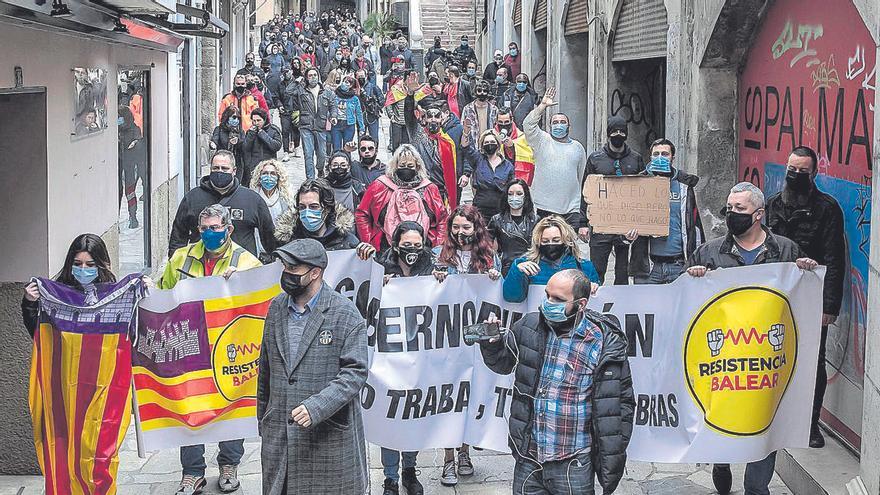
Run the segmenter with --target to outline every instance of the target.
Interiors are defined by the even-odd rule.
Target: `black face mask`
[[[310,273],[308,272],[301,274],[292,274],[287,272],[283,272],[281,278],[280,283],[282,290],[291,296],[296,297],[304,293],[307,289],[310,282],[303,284],[303,278]]]
[[[346,179],[350,174],[350,170],[347,168],[330,168],[328,176],[331,180],[340,181]]]
[[[395,171],[396,177],[401,181],[407,183],[412,182],[416,178],[417,172],[415,169],[405,168],[400,168]]]
[[[476,93],[476,99],[482,102],[486,101],[489,99],[489,95],[486,93],[479,92],[481,93]]]
[[[433,122],[427,124],[427,129],[429,133],[434,134],[438,133],[440,131],[440,127],[438,123]]]
[[[609,140],[612,146],[616,148],[620,148],[623,147],[626,141],[626,137],[624,136],[610,136]]]
[[[246,67],[250,68],[251,67],[254,65],[254,61],[252,60],[247,60],[246,63]]]
[[[488,143],[483,145],[483,151],[486,155],[490,156],[495,154],[499,148],[498,144],[494,143]]]
[[[545,244],[539,246],[539,253],[543,259],[545,258],[551,261],[556,261],[560,259],[565,253],[567,249],[567,246],[563,244]]]
[[[361,156],[360,159],[361,163],[368,166],[372,165],[375,161],[376,160],[376,156],[368,156],[370,157],[365,156]]]
[[[247,88],[243,86],[235,86],[234,88],[234,92],[239,95],[243,94],[246,90]]]
[[[423,255],[424,251],[422,248],[406,247],[397,247],[396,251],[398,258],[406,264],[406,265],[411,267],[415,265]]]
[[[812,174],[808,172],[804,173],[791,170],[786,172],[786,187],[792,191],[798,193],[807,193],[811,190],[813,185]]]
[[[210,173],[210,183],[215,187],[221,189],[227,188],[233,180],[234,176],[232,173],[218,171],[214,171]]]
[[[357,81],[360,86],[365,86],[366,84],[366,79],[364,78],[358,78]]]
[[[726,215],[726,223],[730,233],[735,236],[739,236],[745,233],[754,224],[753,213],[743,213],[728,211]]]
[[[454,237],[455,242],[457,243],[459,247],[469,246],[474,240],[474,234],[455,234]]]
[[[508,134],[509,135],[512,129],[512,124],[498,124],[498,129],[506,131]]]
[[[247,89],[252,89],[256,87],[256,83],[251,82],[247,83]]]

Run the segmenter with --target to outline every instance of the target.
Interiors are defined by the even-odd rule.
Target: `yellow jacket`
[[[202,241],[197,242],[177,249],[167,264],[158,285],[158,289],[171,289],[181,280],[190,277],[204,277],[204,266],[202,260],[205,254],[205,248]],[[245,270],[263,265],[255,256],[234,242],[230,242],[229,246],[216,264],[212,273],[219,276],[229,267],[234,267],[240,270]]]

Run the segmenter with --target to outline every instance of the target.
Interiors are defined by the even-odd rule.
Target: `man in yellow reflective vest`
[[[234,228],[230,221],[229,209],[221,205],[213,204],[201,211],[199,218],[200,241],[177,249],[169,261],[158,285],[159,289],[172,289],[181,279],[217,275],[228,279],[234,272],[261,266],[260,261],[252,254],[231,240],[231,234]],[[204,445],[192,445],[180,447],[180,456],[183,469],[183,476],[176,495],[189,495],[202,492],[206,485],[205,474]],[[241,484],[237,477],[237,469],[244,452],[243,439],[220,442],[219,446],[218,463],[220,467],[219,488],[223,493],[237,491]]]

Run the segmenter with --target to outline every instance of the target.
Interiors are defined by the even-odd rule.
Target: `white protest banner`
[[[634,432],[628,453],[632,459],[655,462],[745,462],[759,459],[780,448],[807,447],[811,403],[815,378],[824,269],[804,273],[793,264],[775,264],[713,271],[700,280],[685,275],[671,285],[602,287],[589,306],[617,318],[628,338],[635,397]],[[427,277],[394,280],[385,286],[370,345],[374,347],[370,375],[362,397],[367,439],[379,445],[405,451],[457,446],[464,443],[506,452],[511,376],[498,376],[485,368],[478,347],[464,345],[462,327],[485,319],[492,312],[500,312],[506,326],[520,317],[524,311],[537,309],[544,287],[532,286],[529,301],[520,305],[503,303],[500,284],[482,276],[451,276],[441,285]]]
[[[170,290],[155,290],[139,304],[138,340],[133,353],[133,371],[137,403],[136,425],[143,450],[152,450],[257,436],[256,407],[256,387],[264,321],[271,300],[280,293],[281,263],[236,272],[227,280],[222,277],[203,277],[183,280]],[[365,317],[369,307],[377,310],[383,271],[377,263],[358,259],[354,250],[328,252],[328,264],[324,280],[333,289],[352,300]]]

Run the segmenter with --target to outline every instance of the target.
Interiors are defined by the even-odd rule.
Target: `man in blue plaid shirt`
[[[594,494],[594,479],[598,479],[606,494],[613,492],[622,477],[626,460],[626,450],[632,431],[635,402],[626,351],[626,339],[617,322],[586,307],[590,292],[590,280],[582,271],[571,269],[558,272],[550,278],[545,288],[546,297],[539,311],[527,314],[500,337],[480,342],[482,354],[487,367],[500,374],[515,373],[513,401],[509,420],[510,446],[515,460],[513,494]],[[498,321],[493,315],[488,322]]]

